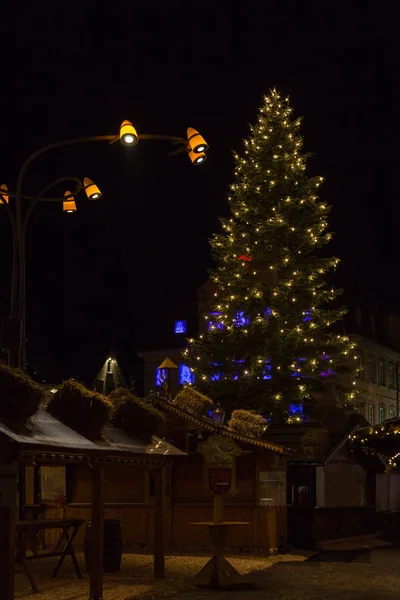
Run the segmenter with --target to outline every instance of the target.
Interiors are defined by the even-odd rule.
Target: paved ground
[[[104,600],[134,600],[167,597],[177,600],[390,600],[400,599],[400,548],[391,547],[360,551],[335,552],[316,554],[297,552],[270,558],[245,556],[228,558],[240,572],[248,574],[256,588],[250,591],[223,591],[215,592],[189,586],[187,582],[207,561],[208,555],[177,555],[168,557],[166,563],[166,580],[155,582],[152,578],[152,558],[145,555],[124,555],[123,565],[120,573],[106,576]],[[35,570],[40,584],[41,593],[36,600],[88,600],[88,579],[76,580],[69,564],[62,567],[61,577],[50,581],[51,564],[44,560],[36,562]],[[17,572],[17,598],[33,600],[27,581],[22,572]],[[83,557],[79,555],[79,561],[83,565]]]
[[[253,591],[231,592],[219,592],[217,596],[218,600],[387,600],[400,599],[400,549],[389,548],[361,552],[351,557],[342,552],[342,559],[347,562],[327,562],[325,553],[321,553],[319,562],[314,557],[304,562],[287,562],[277,563],[264,571],[253,574],[252,579],[256,586]],[[209,600],[213,598],[212,593],[205,590],[194,592],[190,591],[177,596],[175,600]]]

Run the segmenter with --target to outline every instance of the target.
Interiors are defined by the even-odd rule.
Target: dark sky
[[[117,132],[122,119],[130,119],[140,133],[185,134],[187,126],[198,128],[210,145],[207,163],[194,169],[185,155],[169,158],[167,144],[142,141],[135,149],[99,144],[68,148],[43,156],[29,169],[23,190],[34,195],[45,183],[64,175],[88,176],[97,182],[104,195],[99,202],[80,201],[76,215],[63,215],[60,205],[41,205],[36,208],[29,225],[27,243],[28,360],[49,377],[76,375],[89,380],[111,346],[123,354],[128,376],[135,373],[135,350],[163,343],[174,319],[194,311],[195,291],[206,278],[210,260],[207,239],[218,226],[216,217],[227,212],[226,194],[232,179],[232,149],[239,150],[264,95],[273,86],[290,95],[296,115],[303,115],[306,150],[314,153],[309,172],[325,175],[324,198],[333,205],[331,228],[337,233],[331,250],[343,259],[342,280],[376,294],[380,300],[397,305],[399,202],[395,140],[399,69],[398,50],[394,43],[394,2],[347,2],[267,1],[261,13],[254,2],[243,2],[240,10],[234,8],[236,2],[206,4],[182,3],[97,2],[88,0],[78,3],[10,2],[2,5],[2,92],[0,98],[0,180],[13,189],[23,160],[39,146],[64,138]],[[9,309],[11,231],[5,212],[0,210],[0,312],[4,318]]]

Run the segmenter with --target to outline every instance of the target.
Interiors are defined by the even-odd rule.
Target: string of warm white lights
[[[274,89],[264,100],[256,125],[251,127],[251,135],[244,143],[244,155],[235,154],[235,181],[228,196],[231,217],[220,219],[222,231],[212,237],[211,244],[216,264],[213,279],[216,287],[214,304],[205,318],[208,332],[191,341],[184,355],[198,382],[213,386],[216,393],[234,393],[241,385],[258,395],[265,393],[276,402],[299,401],[309,397],[316,384],[352,370],[348,365],[357,358],[354,354],[355,346],[347,336],[330,333],[328,328],[343,317],[346,311],[342,308],[331,308],[339,292],[328,283],[330,275],[338,266],[340,259],[323,257],[315,252],[329,242],[331,235],[327,230],[330,206],[318,199],[317,191],[323,181],[323,177],[307,177],[305,173],[308,155],[302,152],[303,141],[299,129],[301,119],[292,120],[288,97],[284,99]],[[353,399],[356,393],[354,380],[346,398]]]

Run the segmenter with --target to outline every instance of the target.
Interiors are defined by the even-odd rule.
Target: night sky
[[[136,351],[165,345],[174,319],[195,314],[196,289],[206,280],[211,261],[207,239],[218,227],[218,216],[227,213],[226,191],[233,180],[232,150],[239,150],[265,94],[274,86],[289,96],[296,116],[304,116],[305,149],[313,153],[309,172],[327,178],[321,195],[332,204],[331,229],[336,232],[331,251],[343,259],[339,279],[348,286],[376,296],[380,302],[398,308],[400,198],[397,185],[398,153],[393,154],[398,96],[398,49],[394,47],[394,2],[311,2],[269,1],[261,12],[252,1],[237,10],[234,2],[213,3],[213,9],[191,3],[103,3],[87,0],[80,3],[57,4],[10,2],[2,5],[2,84],[0,120],[0,180],[14,190],[19,169],[30,152],[52,141],[77,136],[118,133],[121,120],[130,119],[140,133],[184,135],[188,126],[198,129],[210,145],[207,163],[195,168],[185,155],[168,157],[169,144],[142,141],[135,149],[105,143],[66,148],[42,157],[29,170],[23,191],[33,194],[53,179],[66,175],[92,178],[102,190],[102,200],[89,202],[82,197],[76,214],[64,215],[60,205],[40,205],[34,211],[28,228],[27,261],[28,360],[50,381],[73,375],[90,382],[110,348],[116,348],[128,377],[138,378]],[[6,213],[0,209],[0,315],[5,318],[9,309],[11,266],[11,230]]]

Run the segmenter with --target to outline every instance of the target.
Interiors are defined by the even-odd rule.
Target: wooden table
[[[223,551],[229,531],[229,527],[249,525],[249,522],[224,522],[219,523],[211,522],[204,522],[190,523],[190,525],[208,527],[210,538],[214,547],[215,554],[200,571],[195,577],[193,581],[194,585],[216,589],[230,589],[236,587],[252,587],[249,581],[234,568],[223,555]]]
[[[52,578],[56,576],[66,556],[70,555],[78,578],[82,578],[82,574],[73,548],[73,541],[80,527],[85,521],[82,519],[50,519],[52,520],[34,521],[21,521],[16,523],[16,558],[22,565],[34,592],[39,591],[33,576],[28,567],[27,561],[34,559],[60,557],[52,573]],[[62,533],[59,538],[52,552],[42,553],[37,553],[30,556],[26,556],[26,541],[27,537],[40,531],[46,529],[62,529]]]

